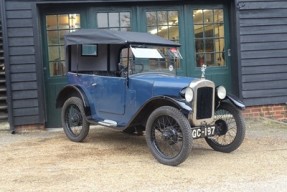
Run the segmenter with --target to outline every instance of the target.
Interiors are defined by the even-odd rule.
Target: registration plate
[[[204,126],[202,127],[192,128],[192,136],[194,139],[197,138],[201,138],[213,136],[215,135],[215,126]]]

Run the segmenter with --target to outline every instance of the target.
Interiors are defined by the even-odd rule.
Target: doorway
[[[231,91],[231,57],[229,33],[229,28],[228,13],[226,9],[223,5],[213,6],[212,7],[192,6],[187,6],[185,27],[186,25],[186,45],[185,43],[186,50],[187,72],[187,76],[192,76],[201,77],[201,65],[207,65],[206,74],[206,78],[213,81],[218,85],[224,85],[228,91]]]
[[[60,127],[60,110],[55,108],[55,102],[58,93],[67,82],[66,77],[65,64],[64,43],[63,38],[64,34],[83,28],[98,28],[125,31],[137,31],[146,32],[166,38],[173,41],[178,42],[182,45],[180,49],[183,59],[177,65],[177,74],[182,76],[201,77],[201,67],[203,64],[207,65],[206,78],[212,80],[218,85],[224,85],[230,92],[231,88],[231,64],[228,11],[224,4],[198,5],[187,4],[185,5],[168,5],[140,6],[134,5],[123,7],[124,6],[104,7],[83,7],[79,10],[66,12],[65,13],[59,12],[56,14],[45,14],[43,17],[43,30],[44,64],[46,107],[46,127]]]
[[[45,64],[44,68],[46,100],[46,117],[47,121],[45,127],[61,127],[61,118],[60,120],[61,113],[59,109],[56,109],[56,99],[59,92],[67,83],[66,76],[65,58],[64,35],[71,32],[75,31],[81,28],[81,21],[80,14],[75,12],[70,13],[60,14],[50,14],[45,16],[44,21],[45,25],[44,30],[44,52],[45,50],[44,59]]]

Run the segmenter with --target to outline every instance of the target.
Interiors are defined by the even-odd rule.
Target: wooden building
[[[54,127],[60,127],[59,110],[55,109],[55,99],[58,92],[66,82],[64,67],[65,56],[64,52],[63,35],[81,28],[107,28],[115,30],[143,31],[158,35],[182,43],[181,52],[184,58],[178,69],[178,74],[186,76],[200,76],[200,65],[204,63],[208,65],[207,78],[226,86],[228,90],[243,100],[247,106],[259,115],[265,115],[266,110],[271,117],[279,113],[278,118],[282,120],[286,119],[287,85],[287,1],[279,0],[159,0],[155,1],[147,0],[76,0],[72,1],[66,0],[57,1],[49,0],[1,0],[0,4],[1,24],[2,32],[0,56],[0,70],[4,59],[5,66],[0,73],[0,114],[4,119],[7,112],[11,130],[23,126]],[[277,109],[283,110],[280,112],[271,112]],[[4,85],[4,80],[6,80],[6,89]]]

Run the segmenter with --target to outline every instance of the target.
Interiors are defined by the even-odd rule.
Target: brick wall
[[[287,104],[281,104],[279,105],[255,106],[247,107],[243,112],[244,116],[247,117],[263,117],[277,120],[286,122],[287,120]]]
[[[40,131],[45,130],[44,125],[42,124],[33,124],[31,125],[26,125],[16,126],[16,128],[14,132],[11,133],[13,133],[18,132],[16,133],[21,133],[35,131]]]

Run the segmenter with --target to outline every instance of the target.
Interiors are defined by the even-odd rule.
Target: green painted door
[[[230,60],[229,37],[228,15],[224,5],[214,5],[208,6],[204,5],[200,6],[186,5],[181,6],[172,6],[150,7],[142,8],[141,15],[142,31],[144,31],[161,36],[168,39],[181,43],[181,52],[184,59],[182,60],[177,69],[179,75],[197,77],[201,77],[201,67],[203,64],[207,65],[206,78],[212,80],[218,85],[224,85],[229,90],[231,90],[231,71]]]
[[[123,8],[121,7],[113,9],[105,7],[101,8],[97,7],[98,8],[87,8],[79,14],[79,11],[72,12],[61,14],[46,14],[43,18],[44,27],[43,28],[43,48],[45,52],[44,57],[45,92],[46,106],[46,122],[45,127],[61,127],[61,120],[60,118],[61,110],[55,108],[56,98],[60,90],[67,84],[65,64],[64,34],[77,30],[80,28],[107,28],[112,30],[131,31],[135,29],[135,18],[134,20],[135,13],[132,8]]]
[[[56,109],[56,98],[60,90],[65,86],[67,82],[66,78],[65,59],[64,34],[74,31],[80,28],[80,14],[76,13],[71,13],[67,14],[48,14],[44,16],[43,39],[44,43],[43,44],[45,52],[44,57],[44,64],[45,86],[46,112],[46,122],[45,127],[61,127],[60,113],[60,109]]]
[[[212,80],[218,85],[224,85],[228,91],[231,91],[231,64],[230,62],[231,58],[230,51],[228,17],[227,11],[224,5],[200,6],[193,6],[189,5],[191,6],[186,6],[185,21],[185,34],[186,32],[185,40],[186,44],[185,44],[187,67],[187,75],[192,76],[201,77],[201,67],[203,64],[207,65],[206,74],[206,78]]]
[[[140,15],[141,20],[140,21],[139,30],[145,32],[160,36],[167,39],[184,44],[184,30],[183,12],[181,6],[153,6],[141,8]],[[185,77],[186,65],[184,60],[176,64],[177,70],[177,74]],[[183,57],[185,57],[183,45],[180,49]]]

